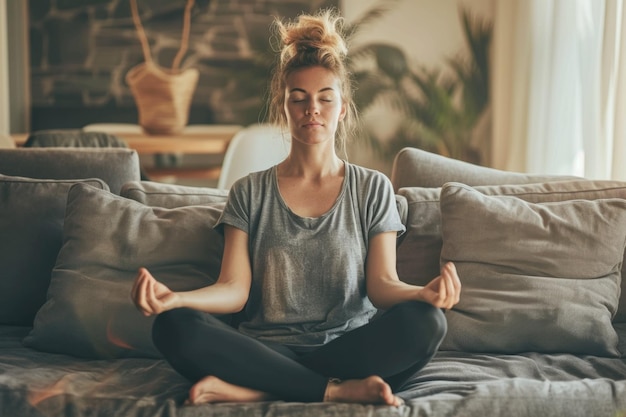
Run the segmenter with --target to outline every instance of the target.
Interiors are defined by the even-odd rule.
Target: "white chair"
[[[217,185],[218,189],[229,189],[236,180],[247,175],[252,172],[260,171],[272,167],[286,158],[289,153],[291,144],[289,135],[285,134],[279,127],[268,124],[254,124],[237,132],[231,140],[225,153],[220,174]]]

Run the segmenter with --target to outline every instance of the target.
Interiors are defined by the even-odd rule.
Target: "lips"
[[[304,124],[304,127],[311,127],[322,126],[324,125],[320,122],[316,121],[311,121]]]

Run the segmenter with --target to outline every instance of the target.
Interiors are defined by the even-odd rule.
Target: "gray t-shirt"
[[[346,332],[366,324],[376,311],[366,295],[365,266],[369,238],[381,232],[405,230],[398,213],[391,184],[387,177],[376,171],[346,163],[345,176],[340,194],[332,208],[322,216],[315,218],[304,218],[291,211],[280,195],[275,167],[252,174],[236,182],[231,189],[227,204],[217,225],[228,224],[248,233],[252,272],[252,286],[246,309],[247,320],[238,327],[241,332],[256,338],[295,347],[312,347],[324,344]]]

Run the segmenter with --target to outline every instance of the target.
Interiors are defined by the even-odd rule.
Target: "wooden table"
[[[129,148],[136,150],[139,155],[180,154],[202,154],[218,156],[223,156],[231,139],[243,127],[236,125],[219,125],[213,126],[209,125],[200,129],[194,129],[192,125],[182,133],[174,135],[150,135],[138,132],[108,131],[126,142]],[[216,166],[197,168],[171,167],[147,166],[143,168],[152,180],[161,180],[169,177],[203,179],[218,179],[221,167]],[[29,134],[11,134],[17,146],[23,146],[27,139]]]

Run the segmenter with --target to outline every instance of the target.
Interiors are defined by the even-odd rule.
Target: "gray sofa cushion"
[[[228,190],[205,187],[186,186],[173,184],[168,184],[146,181],[135,181],[125,184],[122,188],[120,194],[122,196],[142,203],[154,207],[173,208],[191,205],[199,205],[219,203],[225,203],[228,197]],[[402,222],[405,223],[407,218],[408,206],[405,196],[396,195],[396,205]]]
[[[447,313],[448,333],[441,346],[441,350],[456,350],[468,352],[498,352],[502,353],[543,352],[584,354],[600,356],[620,356],[617,349],[618,337],[610,321],[618,306],[621,264],[626,243],[626,199],[572,200],[542,203],[531,203],[512,196],[488,196],[464,184],[448,183],[441,190],[442,234],[443,238],[442,261],[454,261],[463,284],[461,301]]]
[[[117,148],[129,148],[123,140],[116,136],[107,132],[85,131],[78,129],[59,129],[57,130],[44,130],[32,132],[28,137],[23,146],[26,147],[81,147],[104,148],[112,147]]]
[[[53,271],[46,302],[36,315],[33,329],[23,342],[28,346],[47,351],[91,358],[104,358],[134,356],[159,356],[151,341],[151,318],[143,317],[132,304],[130,290],[139,266],[148,267],[157,278],[174,290],[185,290],[211,285],[219,274],[224,238],[212,228],[221,213],[222,203],[217,206],[191,206],[174,209],[155,208],[97,189],[77,185],[70,188],[65,219],[63,244]]]
[[[123,184],[129,181],[140,181],[140,168],[139,159],[136,151],[122,148],[17,148],[15,149],[0,149],[0,174],[43,179],[70,179],[99,178],[107,183],[111,192],[118,194]]]
[[[415,148],[403,148],[395,157],[392,168],[391,181],[396,191],[405,187],[439,187],[448,182],[460,182],[472,186],[487,185],[536,183],[549,181],[575,179],[580,177],[559,175],[541,175],[512,172],[485,167],[446,157]]]
[[[161,183],[146,181],[134,181],[124,184],[120,192],[121,196],[134,200],[153,207],[172,208],[182,207],[192,205],[200,205],[220,203],[225,203],[228,196],[228,190],[224,190],[206,187],[196,187]]]
[[[420,285],[424,285],[439,273],[440,255],[442,245],[441,220],[439,205],[440,188],[407,187],[400,190],[399,194],[407,198],[408,202],[407,230],[397,250],[397,265],[400,278],[404,281]],[[626,183],[617,181],[572,180],[530,184],[487,186],[478,186],[473,188],[487,195],[504,195],[515,196],[529,202],[554,202],[581,199],[592,200],[610,198],[626,198]],[[614,322],[626,322],[626,280],[622,279],[619,309],[614,318]],[[622,262],[622,275],[625,275],[626,262]]]
[[[107,185],[100,179],[70,180],[42,180],[0,175],[0,266],[0,324],[6,324],[31,326],[37,311],[44,303],[52,269],[61,246],[63,222],[68,191],[72,185],[79,182],[108,191]]]

